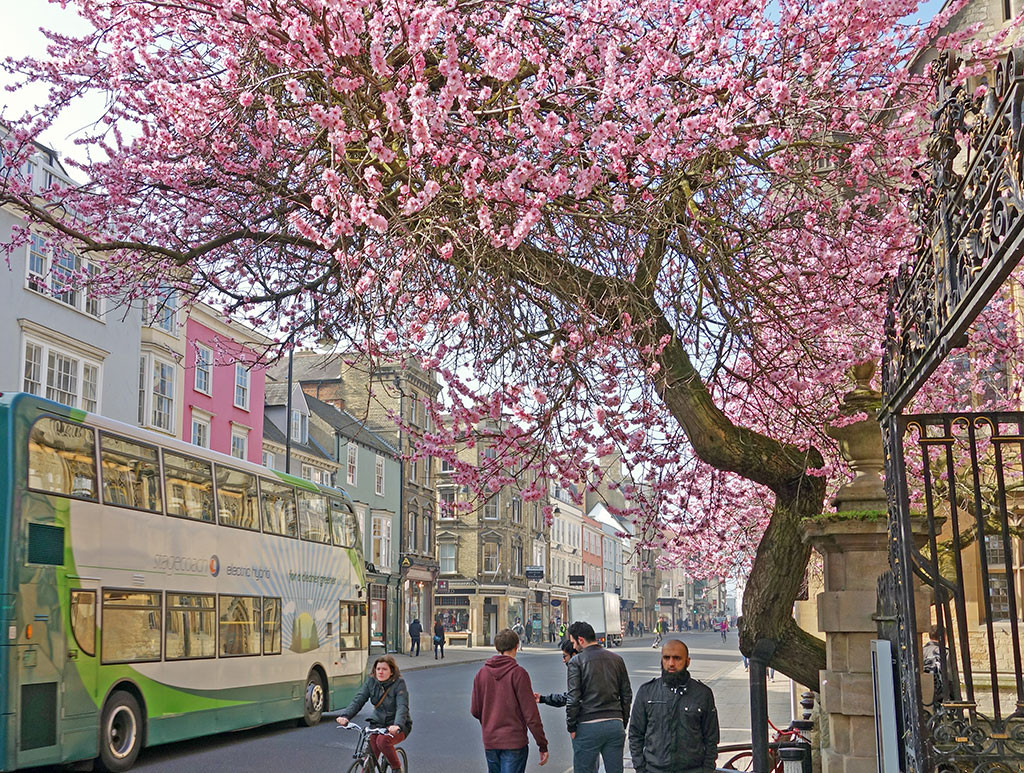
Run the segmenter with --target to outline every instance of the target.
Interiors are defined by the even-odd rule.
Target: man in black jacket
[[[599,756],[603,761],[606,773],[622,773],[625,741],[625,726],[629,719],[632,692],[626,667],[621,657],[600,646],[593,628],[589,623],[578,621],[569,626],[568,635],[579,653],[568,661],[566,716],[568,730],[573,741],[573,765],[575,773],[597,773]]]
[[[411,645],[409,653],[411,657],[415,650],[415,656],[419,656],[420,652],[420,637],[423,631],[421,623],[418,619],[413,619],[409,626],[409,633],[411,641]]]
[[[662,676],[642,685],[637,692],[629,724],[629,746],[636,773],[710,773],[714,771],[719,737],[719,724],[712,691],[704,684],[690,677],[688,647],[678,639],[667,640],[662,649]]]

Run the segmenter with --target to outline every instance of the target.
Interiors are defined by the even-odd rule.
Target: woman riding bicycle
[[[371,736],[369,742],[373,756],[384,755],[392,771],[401,771],[401,762],[393,747],[410,735],[412,724],[409,709],[409,699],[407,687],[394,659],[388,654],[375,659],[371,674],[364,682],[350,704],[341,713],[336,722],[344,727],[360,711],[368,700],[373,704],[374,711],[368,720],[368,726],[375,728],[387,728],[389,735],[377,734]]]

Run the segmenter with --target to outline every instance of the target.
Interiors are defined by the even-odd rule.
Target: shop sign
[[[552,599],[550,603],[552,607],[558,607],[561,605],[561,601],[558,599]]]
[[[525,566],[525,578],[529,581],[536,581],[544,579],[544,567],[540,566]]]
[[[449,580],[438,580],[436,589],[438,593],[443,593],[448,592],[449,588]]]
[[[571,575],[571,573],[568,577],[568,583],[570,587],[585,587],[585,575]]]

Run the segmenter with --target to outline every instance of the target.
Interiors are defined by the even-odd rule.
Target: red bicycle
[[[769,745],[769,770],[773,773],[783,773],[784,766],[778,752],[779,748],[795,742],[809,743],[808,739],[803,735],[801,729],[791,726],[785,729],[779,729],[768,719],[769,725],[775,733],[773,738]],[[719,745],[719,754],[732,754],[720,768],[724,770],[747,771],[752,771],[754,762],[751,744]]]

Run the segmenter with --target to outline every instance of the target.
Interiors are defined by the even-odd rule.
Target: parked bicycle
[[[808,739],[804,735],[799,728],[791,726],[785,729],[779,729],[769,719],[769,725],[775,732],[773,739],[769,744],[769,770],[773,773],[783,773],[784,763],[779,754],[779,748],[799,742],[808,743]],[[753,755],[750,744],[719,745],[719,755],[731,755],[726,762],[719,767],[720,770],[739,771],[753,771]]]
[[[362,727],[351,722],[344,726],[338,725],[340,729],[355,729],[361,732],[353,756],[353,762],[346,773],[388,773],[388,764],[383,755],[375,756],[370,747],[369,740],[372,735],[390,735],[386,728],[376,728]],[[406,751],[401,747],[396,745],[395,750],[401,760],[401,773],[408,773],[408,761]]]

